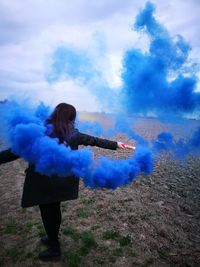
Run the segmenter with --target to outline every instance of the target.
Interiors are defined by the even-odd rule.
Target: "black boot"
[[[61,251],[60,246],[51,246],[50,248],[41,252],[40,252],[38,256],[40,260],[45,261],[55,261],[60,260],[61,255]]]
[[[47,246],[50,246],[50,242],[48,236],[42,236],[40,239],[41,243],[42,243]]]

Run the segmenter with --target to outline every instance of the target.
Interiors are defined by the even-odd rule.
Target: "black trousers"
[[[59,246],[58,236],[61,223],[61,215],[60,202],[55,202],[57,203],[54,203],[39,205],[40,210],[43,223],[45,229],[51,246]]]

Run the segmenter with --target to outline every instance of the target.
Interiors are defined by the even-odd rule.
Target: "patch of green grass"
[[[39,223],[37,226],[37,228],[39,236],[42,236],[46,234],[43,224]]]
[[[96,258],[94,261],[94,266],[99,265],[104,265],[106,263],[104,259],[100,258]]]
[[[68,267],[79,267],[81,262],[81,258],[77,252],[64,252],[64,260],[66,263]]]
[[[0,258],[0,267],[5,266],[4,263],[5,265],[5,259],[4,258]]]
[[[83,246],[80,248],[79,252],[81,256],[85,256],[85,255],[89,254],[90,250],[97,247],[97,243],[94,236],[91,232],[87,231],[85,231],[80,234],[80,235],[82,243]]]
[[[131,239],[129,235],[125,236],[120,237],[119,242],[120,246],[123,247],[121,246],[126,246],[131,244]]]
[[[98,224],[93,224],[95,225],[91,226],[91,230],[95,230],[100,228],[102,227]]]
[[[169,256],[167,252],[163,249],[159,249],[158,252],[160,258],[166,260],[167,260]]]
[[[4,233],[7,234],[17,234],[20,230],[19,224],[18,226],[17,223],[15,221],[11,221],[8,223],[7,224],[4,229]]]
[[[31,230],[33,226],[33,222],[27,222],[25,225],[25,231],[30,231]]]
[[[117,258],[115,256],[111,255],[108,257],[109,262],[114,263],[116,262]]]
[[[85,246],[83,246],[79,249],[79,253],[81,256],[85,256],[89,254],[90,250],[90,249]]]
[[[123,249],[121,248],[117,248],[112,251],[112,255],[116,257],[121,257],[123,254]]]
[[[80,240],[82,245],[78,251],[80,256],[84,256],[88,254],[89,254],[90,250],[97,247],[98,245],[92,232],[88,231],[84,231],[80,233],[76,230],[70,227],[68,227],[63,230],[63,234],[64,234],[71,237],[72,239],[76,241]]]
[[[63,231],[63,234],[69,236],[74,240],[76,241],[80,239],[81,238],[80,233],[79,234],[77,230],[70,227],[66,227]]]
[[[18,261],[22,253],[22,251],[17,248],[12,248],[8,250],[7,253],[7,254],[11,260],[15,263]]]
[[[108,229],[110,230],[106,230],[103,234],[103,239],[109,240],[110,239],[114,239],[115,240],[119,238],[120,236],[119,232],[112,229]]]
[[[155,260],[153,257],[148,257],[150,258],[147,258],[141,266],[142,267],[147,267],[153,264]]]
[[[91,216],[93,214],[91,212],[82,208],[78,208],[76,211],[77,216],[83,218],[87,218]]]
[[[94,233],[92,233],[89,231],[85,231],[81,233],[81,237],[82,243],[83,243],[85,247],[89,248],[89,249],[97,247],[97,243],[93,234]]]

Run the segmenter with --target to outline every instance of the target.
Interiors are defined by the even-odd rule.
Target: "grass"
[[[39,236],[42,236],[46,234],[43,224],[39,223],[37,226],[37,228]]]
[[[77,230],[70,227],[68,227],[63,230],[63,234],[64,234],[71,237],[74,241],[79,241],[81,242],[81,246],[77,253],[80,256],[85,256],[90,253],[91,249],[93,249],[97,247],[98,245],[95,239],[94,235],[91,231],[87,231],[79,232]]]
[[[30,231],[31,230],[33,226],[33,222],[27,222],[25,225],[25,231]]]
[[[77,252],[64,252],[64,262],[66,262],[67,266],[70,267],[79,267],[81,262],[81,258]]]
[[[108,262],[115,263],[117,259],[114,255],[110,255],[108,259],[110,261]]]
[[[128,235],[123,236],[117,231],[113,229],[109,229],[105,231],[104,231],[102,235],[102,239],[105,240],[113,240],[119,244],[115,244],[113,242],[113,246],[106,246],[101,244],[98,249],[99,249],[100,253],[105,255],[105,261],[109,264],[108,262],[113,263],[115,263],[116,262],[118,257],[122,257],[123,256],[128,255],[132,257],[135,257],[136,255],[135,251],[133,251],[132,246],[131,237]],[[104,261],[103,264],[105,263]]]
[[[6,224],[8,225],[5,225],[4,233],[7,234],[17,234],[21,229],[19,225],[16,225],[18,224],[14,221],[10,221],[10,222]]]
[[[131,244],[131,239],[129,235],[125,236],[120,237],[119,242],[120,246],[123,247],[121,246],[126,246]]]
[[[89,254],[90,252],[90,248],[89,250],[86,246],[82,246],[79,250],[80,257],[81,256],[85,256]]]
[[[63,231],[63,234],[67,236],[69,236],[74,240],[76,241],[80,239],[80,235],[77,230],[70,227],[66,227]]]
[[[142,267],[147,267],[153,264],[155,260],[153,257],[148,257],[150,258],[147,258],[141,266]]]
[[[94,260],[94,266],[99,265],[104,265],[105,264],[105,260],[101,258],[98,258]]]
[[[81,240],[84,246],[89,249],[97,247],[97,243],[94,237],[93,233],[92,233],[89,231],[85,231],[81,233]]]
[[[32,228],[33,224],[33,222],[29,222],[24,225],[23,226],[18,224],[14,221],[11,221],[5,225],[4,229],[4,233],[7,234],[15,235],[20,233],[20,234],[29,232]],[[41,226],[38,227],[42,230],[43,227]]]
[[[131,239],[129,235],[124,236],[120,235],[120,233],[119,232],[112,229],[108,229],[110,230],[106,230],[103,234],[103,239],[110,240],[108,239],[116,240],[118,241],[120,246],[123,247],[129,245],[131,245]]]
[[[169,257],[168,252],[167,252],[163,249],[159,249],[158,252],[160,258],[164,260],[167,260],[168,258]]]
[[[79,231],[71,226],[67,227],[63,229],[63,234],[73,239],[76,243],[76,247],[75,251],[67,251],[63,253],[63,264],[72,267],[77,267],[82,266],[81,264],[83,257],[87,256],[92,250],[97,249],[97,251],[101,256],[98,255],[97,257],[93,259],[93,263],[95,266],[104,265],[111,263],[115,263],[118,257],[121,257],[126,254],[125,246],[130,249],[131,239],[129,235],[124,236],[120,234],[120,232],[114,229],[108,229],[102,233],[102,240],[114,240],[118,243],[113,247],[98,244],[95,238],[94,230],[98,229],[101,227],[98,223],[91,226],[90,230],[84,231]],[[23,252],[16,248],[11,248],[7,254],[14,263],[19,262],[22,257]],[[19,233],[20,228],[15,221],[11,221],[4,229],[5,232],[14,234]],[[39,223],[35,223],[39,234],[41,236],[45,234],[43,224],[38,222]],[[23,226],[22,230],[30,231],[34,225],[33,221],[29,221]],[[82,209],[77,209],[77,211],[81,216],[85,217],[92,213]],[[24,259],[35,257],[31,252],[23,254]],[[149,266],[150,262],[146,260],[144,267]],[[100,248],[103,246],[103,249]]]
[[[11,260],[15,263],[19,260],[19,256],[23,255],[22,254],[22,251],[15,247],[10,249],[7,251],[7,254]]]
[[[102,227],[98,224],[93,224],[95,225],[91,226],[91,230],[95,230],[100,228]]]
[[[82,244],[81,251],[80,249],[81,254],[88,254],[90,249],[97,247],[97,243],[93,234],[91,231],[84,231],[79,233],[77,230],[70,227],[68,227],[63,230],[63,234],[69,236],[75,241],[76,241],[80,240]]]
[[[83,218],[87,218],[91,216],[92,214],[93,213],[87,210],[82,208],[78,208],[76,211],[77,216]]]
[[[106,230],[103,234],[103,239],[109,240],[110,239],[114,239],[115,240],[119,238],[120,236],[119,232],[112,229],[108,229],[110,230]]]
[[[121,257],[123,254],[123,249],[121,248],[117,248],[112,251],[112,255],[116,257]]]
[[[0,258],[0,267],[3,266],[5,266],[5,259],[4,258]]]

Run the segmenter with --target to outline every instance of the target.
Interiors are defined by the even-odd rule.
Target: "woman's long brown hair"
[[[51,124],[53,126],[53,130],[50,136],[55,137],[56,137],[59,139],[60,143],[62,143],[66,141],[68,142],[71,136],[74,129],[74,123],[76,116],[76,110],[72,105],[65,103],[61,103],[57,105],[53,112],[47,120],[46,122],[47,124]]]

